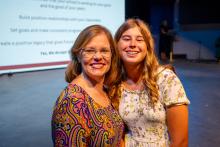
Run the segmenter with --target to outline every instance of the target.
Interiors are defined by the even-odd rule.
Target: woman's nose
[[[129,48],[130,47],[131,48],[135,48],[136,46],[136,42],[133,38],[130,42]]]
[[[94,54],[93,58],[96,59],[101,59],[102,57],[102,55],[100,51],[98,51]]]

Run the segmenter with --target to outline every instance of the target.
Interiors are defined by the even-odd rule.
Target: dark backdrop
[[[207,24],[216,23],[220,23],[220,6],[218,1],[216,0],[180,0],[179,7],[179,23],[183,25],[192,24]]]
[[[178,17],[178,23],[182,26],[192,25],[195,27],[200,28],[200,26],[206,26],[210,28],[212,28],[218,26],[220,27],[220,6],[218,1],[216,0],[179,0]],[[158,22],[159,22],[164,19],[167,19],[172,28],[172,26],[174,21],[174,8],[175,0],[125,0],[125,6],[126,6],[125,10],[125,14],[126,18],[135,17],[143,19],[145,21],[151,25],[156,26],[157,26]]]

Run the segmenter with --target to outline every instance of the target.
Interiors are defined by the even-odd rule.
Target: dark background
[[[207,1],[201,0],[180,0],[179,9],[179,23],[182,24],[205,24],[216,23],[220,23],[220,6],[218,1],[216,0],[205,0]]]
[[[220,22],[220,6],[218,1],[216,0],[179,0],[178,7],[178,22],[180,26],[189,25],[201,25],[208,24],[212,27],[210,24],[219,24]],[[176,1],[174,0],[126,0],[125,3],[126,3],[125,14],[126,18],[135,17],[141,18],[145,21],[150,24],[154,24],[153,20],[157,19],[160,21],[164,19],[167,19],[170,25],[172,25],[174,20],[174,5]]]

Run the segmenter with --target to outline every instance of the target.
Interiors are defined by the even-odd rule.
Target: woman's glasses
[[[82,49],[82,53],[83,57],[88,58],[92,58],[99,52],[100,55],[104,58],[110,58],[111,56],[111,50],[109,49],[103,48],[99,50],[99,51],[93,48],[82,48],[81,51]]]

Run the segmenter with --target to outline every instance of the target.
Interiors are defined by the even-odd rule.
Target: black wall
[[[196,24],[216,24],[220,23],[220,6],[218,1],[216,0],[180,0],[179,7],[179,22],[181,25]]]
[[[175,0],[125,0],[125,6],[126,6],[125,10],[126,10],[125,14],[126,18],[136,17],[141,19],[148,23],[151,27],[153,33],[158,33],[159,29],[159,26],[162,20],[166,19],[168,22],[171,28],[173,27],[174,11],[174,4]]]
[[[220,24],[220,6],[218,0],[179,0],[178,23],[181,25],[191,25],[198,24],[202,25],[213,24]],[[174,20],[174,15],[173,17],[174,9],[174,4],[176,0],[125,0],[126,11],[125,13],[126,19],[131,17],[135,17],[140,18],[149,23],[155,25],[156,20],[160,20],[165,18],[172,24]]]
[[[150,2],[147,0],[125,0],[125,15],[126,19],[129,18],[134,18],[132,17],[143,19],[141,20],[145,20],[144,21],[149,23],[150,19]]]

